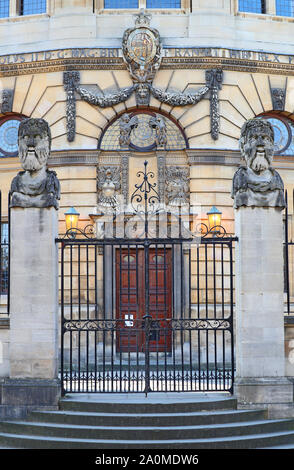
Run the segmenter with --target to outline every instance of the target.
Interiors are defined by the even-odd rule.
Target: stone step
[[[153,393],[147,398],[142,394],[84,394],[68,395],[60,400],[58,411],[32,411],[26,419],[5,421],[0,422],[0,448],[45,449],[194,449],[233,449],[276,448],[294,445],[294,419],[286,420],[282,419],[270,420],[265,419],[267,415],[264,410],[238,410],[236,399],[227,394],[205,394]]]
[[[282,432],[243,436],[208,439],[191,439],[161,440],[154,441],[148,440],[115,440],[95,439],[89,440],[51,437],[46,435],[40,436],[33,436],[14,434],[0,433],[0,445],[13,446],[13,448],[32,449],[99,449],[186,449],[250,449],[269,448],[280,445],[294,443],[294,431],[292,432]]]
[[[114,396],[110,397],[111,394],[105,397],[99,397],[95,394],[85,394],[82,398],[78,397],[67,398],[60,400],[60,410],[69,411],[96,412],[133,414],[140,413],[170,413],[172,409],[172,413],[220,410],[237,409],[237,400],[234,398],[223,397],[217,398],[206,398],[200,399],[194,395],[194,398],[189,398],[180,400],[180,394],[175,398],[170,398],[163,393],[160,399],[160,394],[156,394],[156,397],[149,396],[146,398],[138,394],[124,400],[125,395],[119,396],[121,394],[113,394]]]
[[[61,438],[91,440],[95,439],[104,440],[115,440],[119,442],[124,439],[132,441],[139,440],[144,440],[148,435],[148,440],[153,441],[159,440],[194,439],[212,439],[232,436],[233,437],[255,434],[255,435],[268,433],[294,431],[294,420],[275,420],[263,421],[242,422],[203,426],[190,426],[192,425],[180,426],[176,425],[163,427],[159,426],[136,426],[132,427],[114,426],[88,426],[48,423],[38,423],[30,421],[17,421],[0,423],[0,433],[39,436],[45,436]]]
[[[42,422],[68,424],[100,426],[149,426],[153,425],[170,426],[176,423],[178,426],[189,425],[204,425],[230,423],[246,421],[247,422],[265,419],[267,414],[265,410],[217,410],[208,412],[156,413],[135,413],[129,414],[119,413],[102,413],[74,411],[35,411],[31,413],[30,420],[34,422]]]

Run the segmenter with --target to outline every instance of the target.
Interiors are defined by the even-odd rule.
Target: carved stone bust
[[[265,119],[256,118],[246,121],[241,130],[240,145],[241,155],[244,157],[246,165],[239,168],[236,172],[233,179],[232,197],[234,200],[234,207],[238,208],[242,206],[261,207],[277,207],[281,209],[285,207],[284,190],[283,182],[278,172],[272,167],[272,163],[274,150],[274,132],[271,123]]]
[[[20,171],[12,181],[11,188],[12,197],[11,198],[11,207],[23,207],[21,208],[34,207],[42,208],[49,207],[54,207],[58,210],[58,204],[57,200],[60,199],[60,184],[55,172],[47,169],[47,162],[50,154],[51,142],[51,135],[49,126],[45,120],[29,118],[21,122],[18,134],[19,156],[22,165],[23,171]]]

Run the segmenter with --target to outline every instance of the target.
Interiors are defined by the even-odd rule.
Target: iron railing
[[[190,240],[131,240],[117,240],[79,239],[57,240],[61,245],[61,375],[64,392],[135,392],[166,391],[232,391],[234,376],[233,330],[233,245],[235,239],[225,238],[220,240],[209,238],[194,246]]]

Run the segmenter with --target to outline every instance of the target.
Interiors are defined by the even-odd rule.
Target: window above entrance
[[[151,111],[147,112],[139,112],[125,113],[113,122],[105,131],[99,143],[99,148],[103,150],[120,150],[122,147],[122,141],[128,139],[128,145],[130,149],[137,151],[150,151],[159,147],[159,139],[164,142],[163,147],[167,150],[182,150],[187,148],[186,140],[182,131],[175,122],[164,116]]]

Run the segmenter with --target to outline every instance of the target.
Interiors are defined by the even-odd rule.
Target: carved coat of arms
[[[126,30],[123,36],[122,45],[123,58],[133,81],[132,86],[114,90],[102,91],[94,90],[89,86],[79,84],[79,72],[75,71],[64,72],[64,86],[67,93],[67,132],[69,141],[73,141],[75,136],[75,92],[79,95],[81,99],[93,105],[101,107],[109,107],[126,101],[135,92],[137,106],[148,106],[150,101],[150,94],[162,103],[172,106],[180,106],[195,105],[209,93],[211,106],[211,135],[213,139],[217,140],[219,131],[218,90],[221,89],[223,75],[221,69],[213,69],[206,71],[206,83],[201,88],[184,91],[167,91],[157,87],[152,84],[155,75],[160,66],[162,59],[162,46],[159,32],[150,26],[151,15],[147,14],[142,10],[136,16],[135,26]]]

